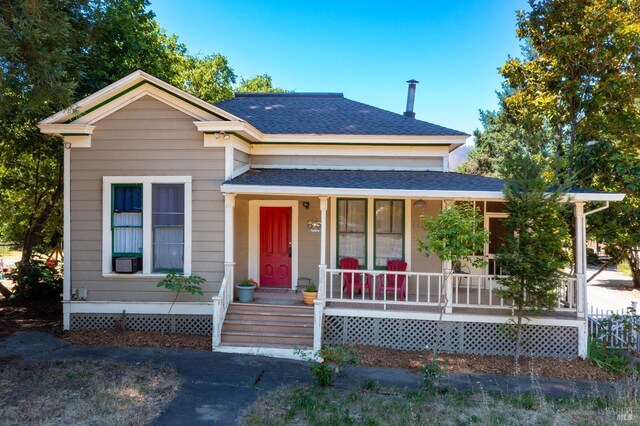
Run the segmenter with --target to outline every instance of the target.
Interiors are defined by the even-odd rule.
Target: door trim
[[[292,240],[291,289],[297,289],[298,271],[298,232],[299,228],[298,213],[298,200],[249,200],[249,207],[248,236],[249,240],[248,261],[248,272],[249,278],[259,280],[260,235],[260,207],[291,207],[291,236]]]

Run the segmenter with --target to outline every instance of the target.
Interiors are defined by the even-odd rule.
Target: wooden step
[[[225,323],[227,320],[250,321],[259,324],[267,322],[273,323],[276,322],[280,323],[303,324],[313,324],[313,315],[297,314],[285,314],[265,312],[266,313],[254,312],[236,312],[228,311],[225,317]]]
[[[287,334],[304,335],[313,337],[314,327],[313,321],[306,323],[289,323],[277,321],[266,321],[257,323],[257,322],[249,320],[239,320],[226,318],[224,323],[223,332],[228,331],[253,332],[271,332],[281,334]]]
[[[284,345],[288,347],[306,347],[313,346],[313,335],[303,335],[283,333],[268,332],[238,331],[225,331],[223,328],[221,339],[221,344],[231,346],[241,344],[247,346],[270,347],[273,345]]]
[[[304,306],[277,305],[250,303],[246,304],[240,303],[231,303],[228,308],[223,326],[220,345],[232,346],[275,348],[308,348],[313,346],[314,320],[314,313],[313,308]]]
[[[260,304],[261,303],[230,303],[227,311],[238,312],[275,312],[279,313],[302,314],[313,315],[313,307],[306,306],[286,305]]]

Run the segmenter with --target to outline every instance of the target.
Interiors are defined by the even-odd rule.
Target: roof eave
[[[56,113],[46,118],[38,123],[40,125],[63,123],[73,121],[80,116],[86,111],[99,107],[103,104],[108,104],[112,98],[116,97],[121,93],[131,89],[140,84],[146,82],[187,101],[198,107],[208,111],[214,115],[227,120],[241,120],[232,114],[161,80],[141,70],[136,70],[130,74],[79,101],[72,106]]]
[[[504,200],[504,194],[500,191],[447,190],[417,190],[366,188],[307,187],[297,186],[262,185],[248,185],[224,183],[220,186],[222,193],[250,194],[291,195],[325,195],[348,196],[373,196],[434,199],[471,199]],[[619,193],[566,193],[563,202],[616,201],[623,201],[625,194]]]

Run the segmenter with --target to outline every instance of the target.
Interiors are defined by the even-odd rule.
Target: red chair
[[[346,289],[347,298],[352,298],[352,292],[358,290],[363,291],[364,288],[369,290],[369,297],[371,297],[372,291],[371,283],[367,279],[363,284],[361,279],[362,273],[351,272],[349,273],[346,272],[342,274],[343,276],[343,288]],[[340,269],[353,270],[359,270],[359,263],[357,259],[353,258],[343,258],[339,260]]]
[[[399,295],[401,297],[397,300],[405,300],[406,292],[406,275],[400,274],[386,274],[386,286],[385,283],[385,277],[381,276],[378,282],[378,298],[383,298],[383,292],[391,292]],[[407,268],[407,262],[400,260],[389,260],[387,264],[387,270],[390,271],[404,272]]]

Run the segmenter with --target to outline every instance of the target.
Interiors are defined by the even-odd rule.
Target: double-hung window
[[[338,214],[337,227],[338,240],[337,255],[338,259],[350,257],[357,259],[360,267],[366,269],[367,261],[367,199],[337,199]]]
[[[375,219],[374,250],[375,268],[386,269],[388,260],[400,259],[404,259],[404,206],[405,204],[403,200],[389,200],[375,199],[374,203]]]
[[[404,259],[405,255],[405,204],[404,200],[380,199],[357,199],[343,198],[337,200],[337,260],[348,257],[357,259],[360,267],[366,269],[369,263],[368,259],[373,259],[373,269],[386,269],[389,260]],[[369,209],[374,209],[370,220],[374,223],[369,223]],[[370,237],[373,242],[371,251],[368,242]]]
[[[144,176],[140,177],[103,177],[103,195],[105,202],[103,206],[103,274],[113,274],[113,259],[120,257],[133,257],[142,259],[142,274],[175,272],[187,274],[191,274],[191,176]]]

